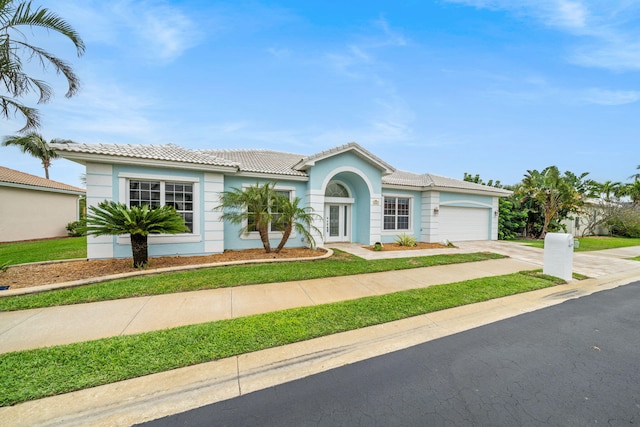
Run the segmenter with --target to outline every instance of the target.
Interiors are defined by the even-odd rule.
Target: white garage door
[[[490,210],[486,208],[474,208],[452,207],[441,206],[438,214],[440,232],[439,235],[441,240],[446,239],[453,242],[458,241],[483,240],[490,240],[489,229]]]

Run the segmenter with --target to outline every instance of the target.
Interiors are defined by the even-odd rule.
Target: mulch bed
[[[115,274],[140,271],[132,266],[132,259],[111,259],[107,260],[90,260],[68,261],[43,264],[35,264],[12,266],[5,272],[0,272],[0,286],[8,286],[13,289],[87,279]],[[322,256],[326,251],[303,248],[285,248],[279,253],[265,253],[264,249],[254,249],[234,251],[230,250],[223,253],[205,256],[181,257],[177,256],[150,258],[149,264],[144,270],[152,270],[161,268],[190,265],[206,264],[247,260],[301,258]]]

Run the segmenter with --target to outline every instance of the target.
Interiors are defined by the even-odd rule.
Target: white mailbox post
[[[574,246],[574,238],[571,234],[563,233],[547,233],[545,237],[544,248],[544,260],[543,273],[549,275],[560,278],[569,282],[572,278],[573,254]]]

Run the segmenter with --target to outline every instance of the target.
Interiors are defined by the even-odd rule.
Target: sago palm
[[[50,67],[58,74],[62,74],[67,79],[68,87],[65,97],[70,97],[76,94],[79,88],[79,81],[70,64],[42,48],[29,43],[26,36],[33,36],[38,28],[45,31],[44,36],[49,37],[50,33],[60,34],[72,42],[79,57],[84,54],[85,46],[78,33],[61,17],[45,8],[38,7],[33,9],[30,2],[20,2],[13,0],[0,0],[0,81],[5,93],[0,93],[0,114],[8,119],[15,114],[23,116],[27,122],[20,132],[39,127],[39,116],[37,110],[22,104],[18,99],[35,92],[39,104],[49,102],[53,89],[45,82],[29,75],[23,66],[23,58],[28,62],[33,61],[45,70]]]
[[[87,234],[96,236],[130,234],[133,259],[133,264],[135,268],[145,267],[148,263],[148,234],[175,234],[189,231],[181,215],[172,206],[163,206],[156,208],[152,208],[147,205],[128,207],[124,204],[105,200],[97,205],[89,207],[89,212],[85,229]]]

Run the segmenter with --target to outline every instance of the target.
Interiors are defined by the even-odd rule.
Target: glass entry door
[[[350,242],[350,205],[346,204],[327,204],[325,207],[325,242]]]

